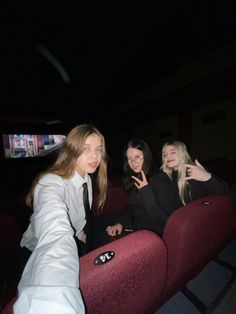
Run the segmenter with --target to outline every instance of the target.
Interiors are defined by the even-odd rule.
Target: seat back
[[[81,289],[89,314],[116,314],[125,313],[146,314],[153,313],[155,309],[153,307],[155,301],[161,294],[166,280],[167,262],[167,255],[166,248],[161,238],[150,231],[143,230],[135,232],[117,240],[107,244],[87,254],[80,259],[80,283]],[[95,265],[94,262],[96,256],[108,251],[112,251],[115,255],[113,259],[102,265]]]
[[[167,299],[183,287],[188,281],[192,279],[206,266],[208,262],[215,258],[218,254],[232,238],[236,228],[236,214],[232,209],[232,205],[230,201],[227,197],[215,195],[204,197],[176,210],[169,218],[164,230],[163,239],[167,247],[168,255],[168,268],[166,285],[163,298]]]
[[[92,207],[92,214],[93,216],[104,215],[113,215],[122,213],[125,209],[127,204],[127,195],[122,186],[123,185],[119,185],[117,186],[113,186],[108,188],[107,198],[104,207],[100,210],[97,206],[97,192],[94,196],[94,199]]]

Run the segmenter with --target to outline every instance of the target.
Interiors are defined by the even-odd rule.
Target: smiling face
[[[134,148],[128,148],[127,151],[126,155],[127,157],[128,163],[130,167],[135,173],[139,173],[142,169],[144,160],[144,156],[142,151],[138,149]]]
[[[96,134],[90,134],[85,141],[82,154],[79,156],[76,162],[76,171],[82,176],[84,176],[86,172],[87,173],[94,173],[99,165],[102,157],[102,149],[103,151],[102,141],[100,137]]]
[[[179,167],[181,162],[179,155],[175,146],[171,145],[167,145],[163,151],[163,153],[162,157],[163,161],[166,166],[167,167],[171,169],[178,170]]]

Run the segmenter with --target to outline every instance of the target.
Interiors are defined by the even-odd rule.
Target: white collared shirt
[[[27,263],[18,286],[19,296],[17,301],[14,306],[14,314],[29,313],[35,313],[32,307],[38,307],[38,313],[51,314],[72,313],[84,313],[84,307],[79,288],[79,263],[77,247],[73,237],[74,233],[71,223],[76,231],[76,235],[80,238],[83,233],[83,228],[86,222],[85,217],[85,212],[83,204],[83,190],[82,183],[87,182],[88,186],[90,206],[92,202],[92,186],[90,176],[86,174],[83,178],[76,172],[71,179],[64,179],[59,176],[52,174],[47,174],[41,178],[35,188],[34,195],[34,212],[31,217],[29,225],[21,240],[21,246],[25,246],[29,249],[33,251]],[[48,312],[44,309],[49,308]]]

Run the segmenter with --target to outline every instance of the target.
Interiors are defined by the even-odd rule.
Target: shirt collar
[[[87,184],[88,182],[88,176],[87,172],[83,178],[79,173],[75,171],[74,175],[71,180],[73,183],[74,184],[77,186],[82,186],[82,184],[86,182]]]

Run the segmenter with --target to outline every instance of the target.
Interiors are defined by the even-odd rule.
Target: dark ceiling
[[[16,119],[42,119],[46,118],[99,123],[97,119],[101,114],[117,110],[127,99],[134,98],[142,91],[173,74],[183,67],[190,65],[222,46],[236,42],[236,18],[235,1],[205,0],[190,0],[114,1],[101,0],[97,1],[59,0],[36,1],[2,0],[0,5],[1,57],[2,99],[1,104],[2,122],[9,123],[12,116]],[[143,118],[142,112],[153,110],[152,104],[147,111],[147,106],[133,107],[129,114],[133,114],[137,122]],[[224,72],[225,78],[219,73],[216,85],[219,86],[230,73],[230,87],[236,74],[235,66]],[[209,90],[208,85],[202,81],[196,88],[205,84],[203,94]],[[168,96],[172,103],[178,95],[172,93]],[[210,84],[214,91],[214,76]],[[162,108],[167,106],[162,105],[158,109],[161,115]],[[231,95],[232,89],[224,91]],[[111,127],[113,123],[106,114]],[[113,122],[120,121],[117,115]],[[128,125],[130,119],[126,119]]]

